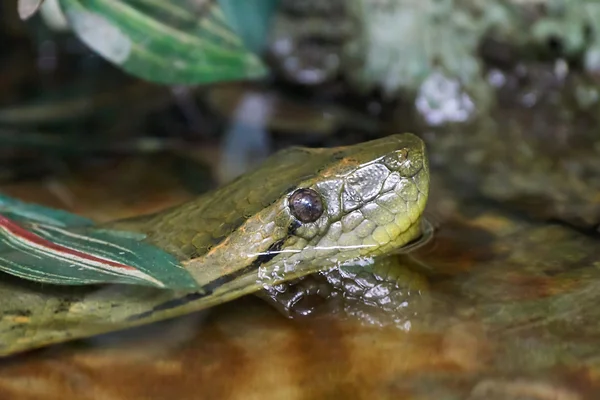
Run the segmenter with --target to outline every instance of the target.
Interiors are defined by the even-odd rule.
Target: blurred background
[[[354,143],[392,133],[412,131],[428,141],[432,165],[456,181],[460,188],[496,201],[509,202],[531,214],[594,230],[598,224],[599,173],[597,160],[598,74],[600,67],[600,47],[596,34],[600,21],[600,6],[594,2],[492,0],[488,1],[317,1],[253,0],[241,7],[230,1],[182,1],[161,9],[149,2],[103,2],[65,1],[61,9],[57,1],[33,1],[19,3],[22,13],[43,3],[42,8],[23,22],[19,17],[15,0],[2,3],[2,83],[0,117],[0,179],[5,183],[46,181],[55,205],[78,211],[76,189],[63,186],[73,172],[99,177],[111,173],[126,181],[135,169],[120,167],[132,163],[163,162],[158,170],[179,181],[182,190],[196,192],[232,179],[274,151],[290,145],[331,146]],[[122,5],[138,13],[134,23],[128,24]],[[179,46],[180,34],[198,41]],[[130,189],[128,196],[144,198]],[[204,179],[207,171],[214,182]]]

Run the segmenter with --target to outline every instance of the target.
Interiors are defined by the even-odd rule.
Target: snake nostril
[[[386,156],[383,160],[384,165],[391,170],[397,170],[401,168],[404,163],[409,159],[409,150],[405,148],[398,150],[393,153]]]

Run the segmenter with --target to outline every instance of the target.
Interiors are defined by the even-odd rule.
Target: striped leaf
[[[145,242],[143,235],[118,231],[111,231],[94,228],[91,221],[69,213],[40,206],[23,203],[5,196],[0,196],[0,271],[25,279],[38,282],[61,285],[84,285],[113,283],[151,286],[163,288],[198,288],[197,283],[173,256],[159,248]]]
[[[266,67],[255,54],[247,50],[216,1],[169,0],[58,0],[71,27],[81,40],[106,59],[134,75],[155,82],[171,84],[196,84],[264,77],[266,73]]]
[[[54,225],[64,227],[68,226],[72,227],[79,226],[90,226],[94,224],[92,220],[64,211],[50,208],[34,204],[23,202],[5,195],[0,194],[0,214],[15,220],[27,222],[36,222],[48,225]]]

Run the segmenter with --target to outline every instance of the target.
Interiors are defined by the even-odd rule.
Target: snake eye
[[[302,188],[303,189],[298,189],[289,197],[289,204],[292,214],[300,221],[304,223],[308,223],[316,221],[323,213],[323,204],[320,195],[312,189]]]

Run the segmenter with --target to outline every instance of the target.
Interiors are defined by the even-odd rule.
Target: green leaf
[[[271,27],[272,18],[279,5],[280,0],[217,0],[231,26],[241,39],[246,47],[256,53],[263,52],[267,40],[267,36]]]
[[[85,285],[115,283],[178,289],[198,289],[199,285],[173,255],[144,241],[144,235],[131,232],[103,230],[91,226],[92,221],[66,212],[26,203],[0,195],[0,271],[31,281],[61,285]]]
[[[62,8],[72,28],[82,41],[103,57],[132,74],[154,82],[172,84],[201,84],[263,77],[267,72],[266,68],[257,56],[246,49],[238,36],[234,33],[221,8],[213,1],[174,0],[59,0]]]

